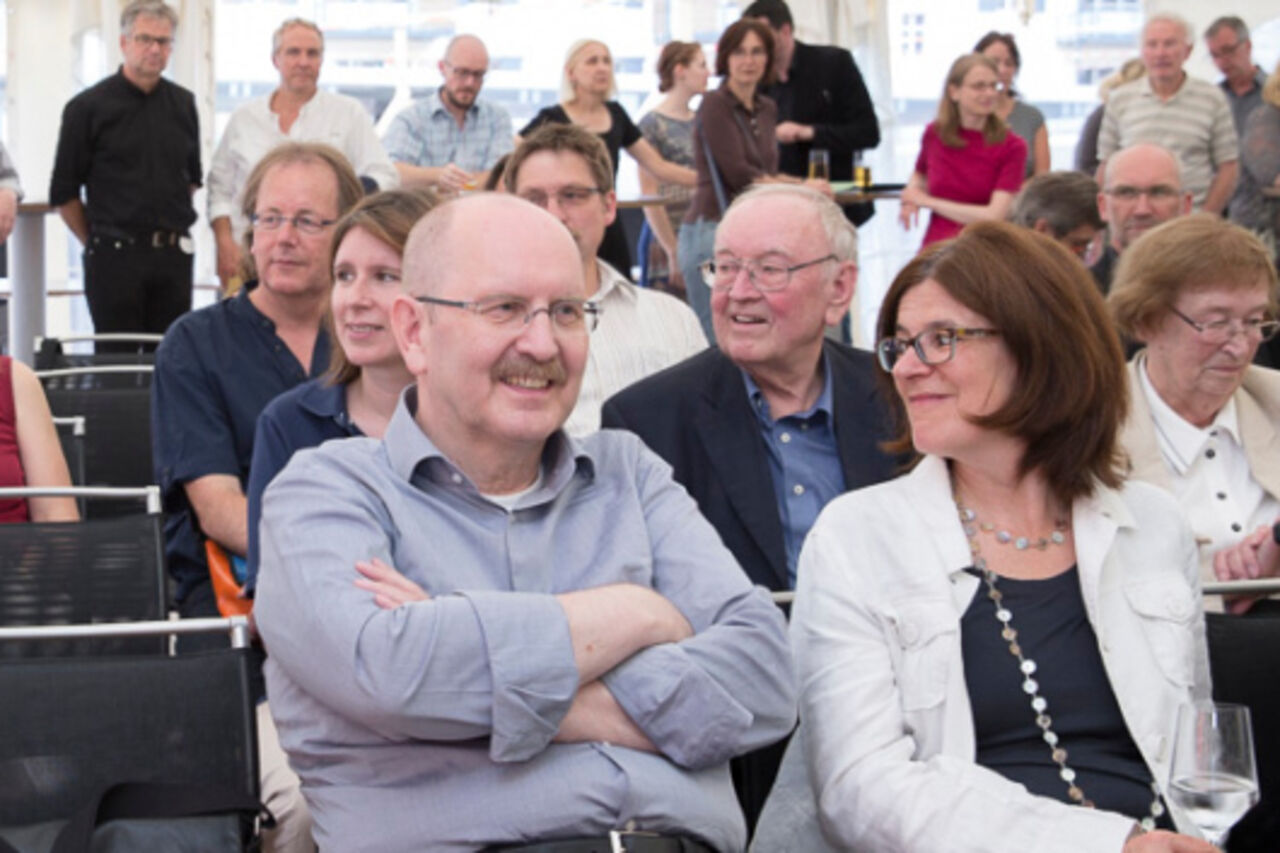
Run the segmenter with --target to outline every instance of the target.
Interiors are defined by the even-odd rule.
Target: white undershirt
[[[482,493],[483,497],[511,512],[519,501],[525,496],[542,487],[544,480],[544,475],[540,464],[537,477],[529,486],[516,492],[504,494],[495,494]]]
[[[1200,551],[1202,574],[1211,566],[1213,554],[1222,548],[1236,543],[1259,525],[1272,523],[1280,513],[1280,502],[1266,492],[1251,474],[1248,459],[1240,442],[1236,404],[1233,396],[1222,408],[1208,427],[1200,428],[1185,420],[1162,399],[1148,378],[1145,357],[1139,369],[1140,386],[1152,414],[1159,449],[1172,475],[1175,497],[1194,531]]]

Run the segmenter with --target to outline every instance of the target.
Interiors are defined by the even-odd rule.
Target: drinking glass
[[[1246,706],[1203,701],[1181,706],[1178,711],[1170,774],[1169,799],[1184,810],[1209,841],[1220,846],[1232,826],[1257,802],[1259,795],[1250,713]]]
[[[853,182],[856,188],[864,192],[869,190],[872,183],[870,166],[864,162],[862,151],[856,151],[853,155]]]
[[[829,151],[825,149],[811,149],[809,152],[809,158],[808,177],[811,179],[829,180],[830,174],[830,158]]]

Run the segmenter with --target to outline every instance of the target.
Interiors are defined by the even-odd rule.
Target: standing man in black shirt
[[[164,332],[172,321],[191,308],[193,243],[187,231],[196,218],[191,196],[202,180],[197,113],[193,93],[161,77],[171,53],[178,14],[161,0],[134,0],[122,11],[120,45],[124,60],[118,72],[71,99],[64,110],[49,198],[83,246],[85,292],[96,332]]]
[[[779,122],[776,131],[780,154],[779,172],[803,178],[807,176],[810,149],[826,149],[830,156],[830,181],[846,181],[852,179],[852,160],[855,152],[875,148],[881,139],[878,123],[868,91],[850,52],[842,48],[804,44],[794,38],[792,14],[784,0],[756,0],[744,10],[743,17],[756,19],[768,25],[774,34],[777,83],[760,90],[777,102]],[[873,215],[872,204],[846,205],[845,214],[858,226]]]

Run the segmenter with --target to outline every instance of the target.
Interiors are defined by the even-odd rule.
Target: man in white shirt
[[[551,212],[566,225],[578,246],[589,299],[602,309],[599,325],[592,335],[578,403],[563,428],[572,436],[581,436],[599,429],[601,406],[606,398],[639,380],[679,362],[705,349],[708,344],[694,312],[684,303],[664,293],[637,287],[596,255],[606,228],[617,216],[611,159],[602,141],[594,133],[572,125],[547,124],[533,133],[514,151],[503,175],[509,191]]]
[[[217,273],[225,289],[240,275],[241,242],[248,224],[240,213],[240,196],[250,172],[267,152],[282,142],[325,142],[343,153],[368,190],[370,183],[383,190],[398,186],[398,176],[375,133],[371,115],[357,99],[318,89],[317,83],[323,60],[324,38],[316,24],[297,17],[284,21],[273,35],[273,63],[280,73],[280,84],[273,93],[247,102],[233,113],[215,152],[208,177],[208,214],[217,242]]]
[[[451,40],[438,66],[443,78],[443,85],[428,97],[413,103],[396,116],[384,137],[384,144],[405,186],[429,186],[451,192],[482,185],[493,166],[513,149],[514,135],[510,115],[501,105],[478,98],[489,66],[488,52],[480,39],[471,35],[460,35]]]

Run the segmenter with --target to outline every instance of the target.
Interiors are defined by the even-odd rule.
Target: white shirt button
[[[780,434],[779,439],[781,443],[786,444],[791,441],[791,436],[789,432],[784,432]]]
[[[805,492],[805,487],[800,484],[794,485],[792,490],[794,495],[799,496],[803,495]]]
[[[463,480],[462,476],[458,473],[454,472],[451,476],[451,481],[455,484],[462,484]]]

